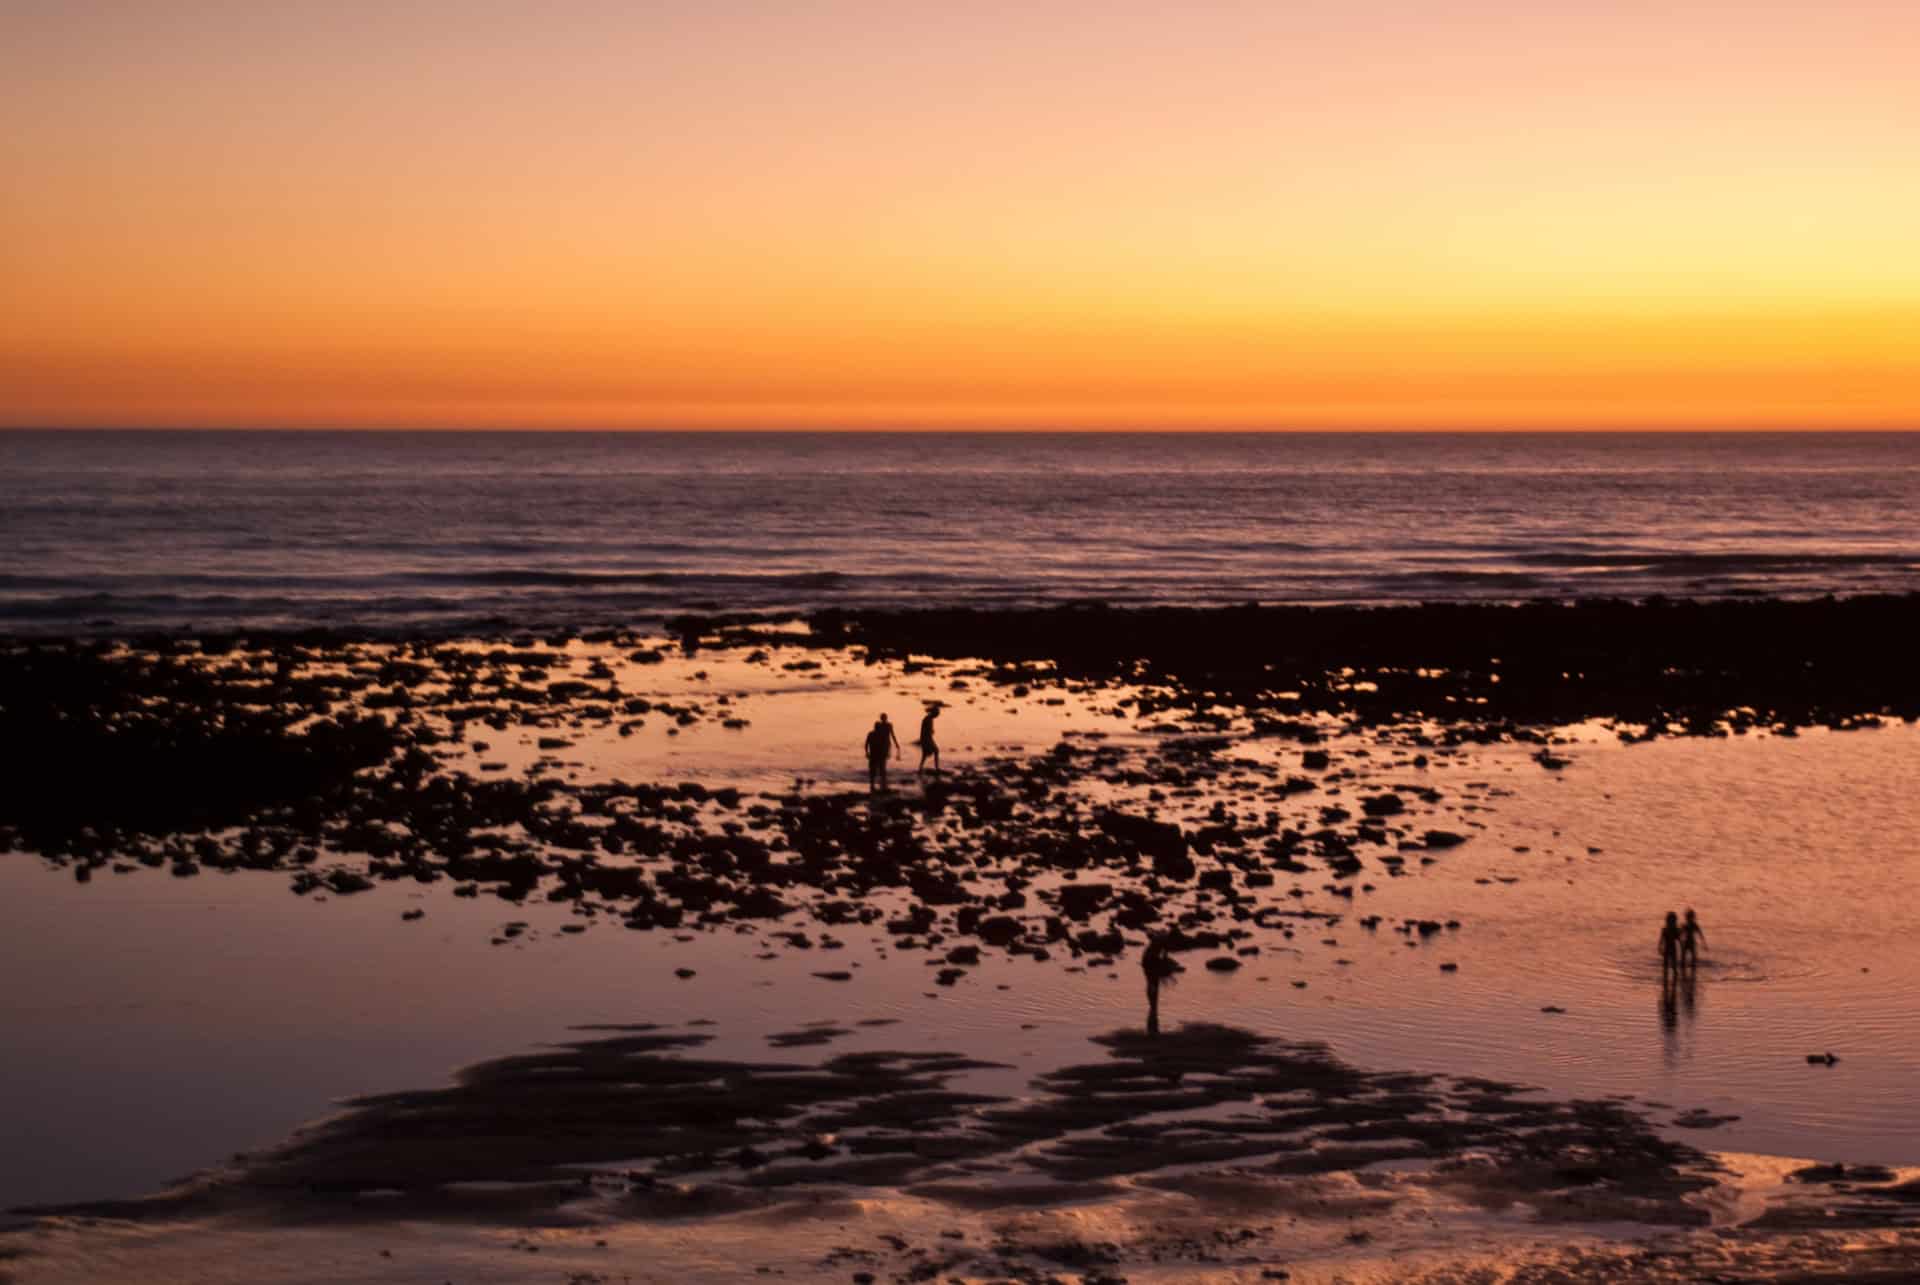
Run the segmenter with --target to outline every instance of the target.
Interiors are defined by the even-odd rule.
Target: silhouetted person
[[[920,751],[920,763],[916,769],[917,773],[924,772],[928,756],[932,757],[935,773],[941,772],[939,749],[935,741],[934,725],[941,708],[938,703],[928,705],[921,723],[917,745]]]
[[[1661,956],[1663,979],[1678,970],[1680,955],[1681,930],[1676,912],[1668,911],[1659,938],[1659,948]]]
[[[1151,1036],[1159,1035],[1159,999],[1162,985],[1170,983],[1179,966],[1172,958],[1168,938],[1164,934],[1152,936],[1142,955],[1141,965],[1145,979],[1148,1004],[1147,1033]]]
[[[1704,931],[1697,922],[1694,909],[1688,908],[1685,913],[1685,920],[1681,928],[1680,944],[1679,948],[1681,965],[1686,969],[1691,970],[1697,967],[1699,946],[1705,943]]]
[[[901,749],[887,714],[882,713],[866,737],[865,746],[868,761],[870,791],[887,789],[887,763],[892,753]]]

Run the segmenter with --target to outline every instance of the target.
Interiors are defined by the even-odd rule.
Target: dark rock
[[[1062,884],[1059,890],[1059,905],[1062,916],[1076,920],[1085,920],[1107,903],[1113,892],[1112,885],[1103,883],[1075,883]]]
[[[1188,840],[1177,825],[1114,811],[1105,811],[1098,816],[1099,828],[1114,841],[1134,848],[1151,859],[1155,875],[1183,882],[1194,877],[1195,867],[1190,857]]]
[[[1005,947],[1022,936],[1024,931],[1019,921],[1009,916],[997,916],[981,921],[976,934],[990,945]]]
[[[1881,1165],[1869,1164],[1816,1164],[1792,1171],[1787,1176],[1788,1181],[1803,1183],[1853,1183],[1880,1184],[1892,1182],[1897,1175],[1893,1170]]]

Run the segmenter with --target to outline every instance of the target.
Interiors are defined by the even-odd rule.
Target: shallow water
[[[1474,836],[1415,876],[1382,878],[1349,905],[1306,876],[1304,905],[1347,916],[1331,930],[1309,924],[1227,977],[1192,966],[1162,1002],[1165,1021],[1214,1020],[1319,1041],[1361,1067],[1491,1075],[1566,1095],[1620,1095],[1742,1118],[1690,1140],[1717,1148],[1891,1164],[1920,1160],[1910,996],[1920,977],[1920,913],[1908,895],[1920,844],[1908,783],[1920,733],[1901,725],[1875,731],[1624,746],[1585,732],[1567,771],[1549,773],[1513,746],[1393,768],[1442,789],[1453,826]],[[706,934],[630,933],[603,919],[582,935],[561,935],[566,908],[450,897],[445,886],[392,885],[350,898],[293,898],[284,874],[99,875],[86,887],[20,854],[0,860],[0,928],[21,965],[0,1003],[0,1026],[20,1041],[0,1069],[0,1205],[138,1194],[241,1150],[271,1144],[345,1095],[438,1083],[455,1066],[555,1039],[585,1023],[713,1021],[714,1054],[811,1061],[820,1049],[773,1050],[766,1037],[814,1022],[884,1019],[827,1047],[965,1050],[1011,1064],[979,1081],[996,1092],[1018,1092],[1033,1072],[1090,1056],[1087,1037],[1143,1020],[1140,980],[1132,961],[1096,971],[991,956],[952,989],[932,987],[928,958],[868,929],[836,928],[846,947],[754,958],[778,923]],[[913,674],[830,655],[819,674],[745,665],[735,656],[703,654],[623,677],[624,690],[724,694],[750,725],[731,732],[710,719],[671,736],[657,719],[628,739],[588,736],[558,754],[563,772],[773,788],[803,775],[835,790],[859,784],[851,743],[878,705],[905,723],[925,695],[947,697],[941,737],[956,764],[992,752],[1041,752],[1069,728],[1143,735],[1106,711],[1110,695],[1068,692],[1057,707],[979,687],[952,689],[950,667]],[[1695,905],[1711,938],[1693,995],[1664,1010],[1652,939],[1667,907]],[[1412,947],[1388,925],[1404,916],[1459,919],[1462,926]],[[538,758],[531,732],[500,735],[484,757]],[[1337,766],[1387,755],[1371,741],[1333,744]],[[528,921],[527,938],[488,944],[507,920]],[[1265,741],[1253,750],[1285,759],[1299,750]],[[1353,917],[1371,911],[1390,922],[1369,933]],[[1839,1054],[1835,1067],[1807,1065],[1807,1052]],[[829,968],[854,972],[849,983],[814,978]]]

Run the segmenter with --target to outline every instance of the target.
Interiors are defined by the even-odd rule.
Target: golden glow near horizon
[[[1534,0],[1296,0],[1292,3],[807,3],[402,0],[235,4],[204,0],[24,0],[1,9],[0,424],[632,427],[1920,427],[1919,7],[1906,0],[1541,4]]]

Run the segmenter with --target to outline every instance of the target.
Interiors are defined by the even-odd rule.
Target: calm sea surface
[[[1209,603],[1617,596],[1855,593],[1920,588],[1920,434],[1117,435],[0,432],[0,629],[35,630],[321,625],[452,628],[478,623],[640,623],[680,610],[1075,601]]]

